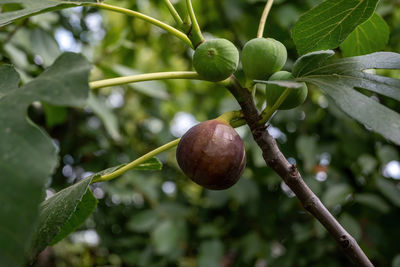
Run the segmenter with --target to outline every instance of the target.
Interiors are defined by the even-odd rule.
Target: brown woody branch
[[[231,76],[231,83],[227,87],[237,100],[241,107],[246,121],[250,128],[254,139],[263,152],[263,157],[268,166],[274,170],[283,180],[296,195],[305,209],[321,222],[321,223],[328,231],[338,243],[344,252],[356,266],[374,266],[359,246],[355,239],[344,229],[327,209],[320,200],[311,190],[303,180],[296,166],[289,163],[278,147],[274,138],[269,134],[264,125],[258,123],[260,119],[260,115],[254,103],[253,98],[249,90],[241,86],[234,76]]]

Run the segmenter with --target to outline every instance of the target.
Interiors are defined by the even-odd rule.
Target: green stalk
[[[236,111],[232,111],[226,112],[222,114],[218,117],[216,119],[227,123],[230,124],[232,120],[236,119],[240,119],[243,118],[243,114],[241,110],[234,110]]]
[[[124,14],[138,18],[157,26],[172,34],[183,41],[187,44],[192,48],[194,48],[192,43],[190,39],[188,38],[186,34],[167,24],[149,16],[143,14],[139,12],[120,7],[115,6],[103,3],[84,3],[81,5],[96,7],[116,12]]]
[[[193,44],[195,48],[205,41],[204,37],[202,35],[201,30],[199,26],[198,22],[196,18],[195,13],[192,6],[191,0],[186,0],[186,3],[188,12],[191,22],[192,27],[190,32],[189,34],[191,38]]]
[[[133,161],[119,169],[111,173],[101,176],[98,178],[94,179],[91,183],[102,182],[111,180],[120,176],[135,167],[143,163],[152,158],[158,154],[165,151],[178,145],[180,138],[178,138],[151,151],[148,153]]]
[[[182,27],[183,23],[183,22],[179,14],[176,10],[172,4],[169,0],[163,0],[165,4],[169,10],[169,11],[180,28]]]
[[[186,71],[177,71],[175,72],[165,72],[151,73],[141,74],[123,77],[114,78],[96,81],[90,82],[89,85],[91,89],[97,89],[105,87],[120,85],[138,82],[154,80],[173,79],[192,79],[203,80],[196,72]]]
[[[260,122],[261,124],[265,123],[269,121],[271,117],[274,113],[280,106],[284,101],[289,94],[292,88],[286,88],[284,92],[282,93],[278,99],[274,104],[272,107],[268,107],[261,113],[262,118]]]
[[[262,15],[260,19],[259,25],[257,33],[257,38],[262,38],[265,26],[266,20],[270,11],[271,8],[273,4],[273,0],[268,0],[264,9]]]

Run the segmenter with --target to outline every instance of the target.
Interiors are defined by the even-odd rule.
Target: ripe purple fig
[[[232,127],[225,121],[214,119],[197,124],[186,132],[182,137],[178,145],[176,155],[178,163],[183,172],[196,183],[206,188],[216,190],[220,190],[229,188],[237,182],[242,174],[246,165],[246,156],[243,142],[240,137]]]

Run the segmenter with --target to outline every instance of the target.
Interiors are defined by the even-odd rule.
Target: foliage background
[[[237,129],[245,141],[248,158],[246,171],[238,184],[226,191],[206,191],[187,179],[179,169],[172,150],[159,156],[165,167],[161,172],[131,172],[111,182],[93,185],[92,189],[99,202],[96,212],[79,230],[42,254],[37,265],[52,266],[332,266],[347,266],[348,262],[323,227],[305,212],[278,176],[266,167],[259,150],[246,127]],[[270,131],[277,139],[284,154],[298,165],[307,183],[358,242],[377,266],[400,266],[399,240],[400,200],[400,149],[346,116],[315,88],[311,88],[305,105],[290,111],[282,111],[273,119]],[[29,110],[29,116],[49,133],[60,149],[60,166],[48,185],[47,194],[51,194],[94,172],[129,161],[183,134],[189,125],[215,117],[224,112],[238,107],[231,95],[223,88],[207,82],[172,80],[163,82],[149,82],[94,91],[87,107],[81,110],[34,103]],[[75,8],[32,17],[0,29],[0,64],[10,63],[16,66],[24,82],[38,75],[64,50],[81,51],[94,65],[91,80],[96,80],[137,73],[192,69],[191,62],[192,51],[177,39],[146,23],[123,15],[86,8]],[[192,1],[206,38],[219,37],[230,39],[239,47],[255,36],[264,1],[223,0],[219,1]],[[297,55],[289,30],[301,13],[321,1],[280,1],[275,2],[266,27],[266,36],[280,40],[288,49],[289,59],[285,69],[289,70]],[[400,2],[387,0],[380,3],[378,12],[389,25],[391,36],[385,51],[400,52]],[[149,0],[129,1],[107,2],[143,12],[173,25],[173,21],[162,1]],[[371,96],[400,112],[398,102],[375,95]],[[178,10],[184,11],[184,1],[176,1]],[[400,78],[399,71],[385,74]],[[262,100],[262,90],[257,90],[258,97]]]

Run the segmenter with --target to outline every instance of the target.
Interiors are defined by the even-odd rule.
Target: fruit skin
[[[247,42],[243,48],[241,62],[242,60],[243,70],[248,80],[266,80],[272,74],[280,70],[284,65],[287,59],[287,52],[286,48],[283,44],[276,40],[271,38],[256,38]]]
[[[220,81],[225,79],[231,76],[236,70],[238,66],[239,60],[239,53],[236,47],[229,41],[225,39],[218,38],[207,41],[198,46],[195,51],[193,59],[193,65],[198,74],[207,80],[212,81]]]
[[[291,109],[300,105],[304,102],[306,98],[308,93],[308,89],[305,83],[301,83],[304,85],[299,88],[292,88],[290,92],[279,108],[281,110],[286,110]],[[274,84],[267,84],[266,89],[266,98],[268,106],[272,106],[278,99],[283,92],[284,92],[285,88],[279,86]],[[275,73],[270,77],[269,81],[280,80],[284,80],[289,81],[294,79],[293,75],[289,72],[285,71],[280,71]]]
[[[232,127],[226,122],[215,119],[197,124],[186,132],[182,137],[177,148],[176,157],[179,165],[183,172],[196,183],[206,188],[216,190],[220,190],[228,188],[235,184],[239,179],[246,165],[246,155],[243,142],[240,137]]]

